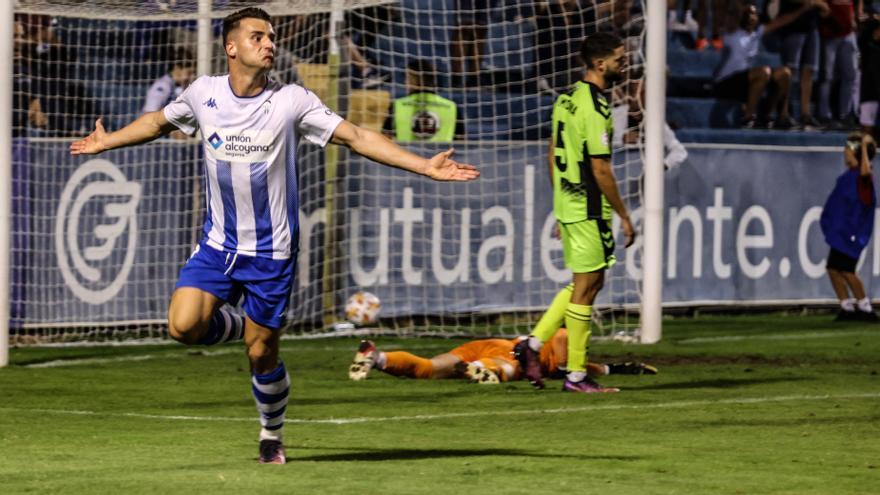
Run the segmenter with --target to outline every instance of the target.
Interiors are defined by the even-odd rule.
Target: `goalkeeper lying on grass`
[[[442,354],[429,358],[420,357],[404,351],[384,352],[378,350],[372,341],[363,340],[349,368],[349,377],[353,380],[364,380],[373,368],[395,376],[402,376],[421,379],[440,378],[464,378],[478,383],[489,384],[518,380],[524,378],[519,363],[514,354],[514,347],[523,337],[512,339],[485,339],[471,341]],[[564,377],[567,358],[567,330],[561,327],[540,351],[540,363],[543,376],[550,378]],[[657,368],[644,363],[628,362],[608,364],[589,363],[588,373],[595,377],[613,374],[657,374]]]

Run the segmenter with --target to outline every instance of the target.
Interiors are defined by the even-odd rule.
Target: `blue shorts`
[[[224,301],[234,305],[241,301],[245,314],[257,324],[272,329],[278,329],[283,326],[294,280],[295,257],[280,260],[276,259],[247,256],[224,252],[211,247],[202,242],[198,245],[190,258],[181,270],[176,287],[193,287],[209,293]]]

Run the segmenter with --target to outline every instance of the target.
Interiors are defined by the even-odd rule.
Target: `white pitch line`
[[[672,409],[720,405],[741,405],[796,401],[820,401],[854,399],[880,399],[880,393],[865,393],[860,394],[826,395],[803,395],[712,400],[638,404],[618,404],[542,409],[497,411],[485,411],[404,416],[340,418],[320,419],[285,419],[286,424],[319,424],[342,425],[387,422],[436,420],[491,416],[510,416],[571,413],[577,412],[625,410]],[[160,415],[128,412],[118,413],[80,410],[31,409],[0,406],[0,410],[18,412],[101,417],[122,417],[158,420],[204,421],[225,422],[242,422],[257,423],[257,417],[247,418],[175,415]]]
[[[191,352],[181,352],[161,354],[152,354],[121,356],[102,358],[70,358],[20,365],[21,368],[51,368],[86,365],[96,365],[112,363],[146,361],[157,359],[165,359],[204,356],[210,357],[233,354],[244,354],[244,348],[237,346],[215,350],[195,350]],[[319,348],[309,347],[308,351],[318,351],[333,352],[348,349],[355,353],[357,347],[347,346],[324,346]],[[439,345],[405,346],[409,350],[430,350],[437,349],[441,346]],[[401,345],[383,347],[383,350],[401,350]]]
[[[79,359],[75,358],[55,360],[51,361],[22,365],[23,368],[51,368],[71,366],[104,364],[111,363],[144,361],[148,360],[174,358],[186,357],[190,355],[186,353],[169,353],[167,354],[152,354],[123,356],[103,358],[85,358]],[[238,354],[244,351],[240,348],[234,349],[222,349],[211,351],[201,351],[196,355],[213,356],[232,354]]]
[[[845,336],[868,335],[879,333],[875,330],[861,330],[839,331],[826,331],[762,335],[747,335],[724,336],[702,337],[692,338],[675,341],[678,344],[708,343],[715,342],[726,342],[752,340],[793,340],[812,339],[835,338]]]

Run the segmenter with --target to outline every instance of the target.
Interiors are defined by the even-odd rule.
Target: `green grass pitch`
[[[546,391],[534,391],[524,382],[491,387],[450,380],[422,381],[394,378],[375,371],[366,382],[348,382],[346,372],[357,340],[283,341],[283,355],[294,382],[285,431],[288,465],[264,466],[256,464],[258,427],[242,345],[228,345],[209,349],[178,346],[55,349],[37,348],[12,349],[12,365],[0,372],[0,493],[137,493],[458,494],[473,492],[513,494],[601,493],[606,494],[765,494],[863,494],[880,492],[880,325],[831,323],[830,317],[773,315],[666,320],[662,343],[652,346],[597,342],[592,346],[593,360],[641,359],[658,365],[660,375],[606,377],[601,383],[621,387],[620,394],[576,395],[559,393],[559,381],[551,381]],[[405,348],[426,356],[446,351],[461,341],[433,339],[379,339],[380,349]]]

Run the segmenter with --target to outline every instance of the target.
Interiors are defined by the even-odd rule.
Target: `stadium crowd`
[[[669,0],[669,119],[672,128],[729,127],[846,131],[859,127],[872,132],[876,126],[880,63],[880,19],[875,1],[865,0]],[[486,138],[543,139],[550,135],[545,116],[556,96],[579,77],[578,43],[586,34],[605,30],[623,36],[632,55],[630,78],[639,78],[637,51],[644,22],[643,2],[628,0],[458,0],[456,10],[430,20],[437,28],[412,32],[422,21],[408,0],[396,3],[353,10],[347,13],[341,40],[348,63],[342,72],[352,88],[383,92],[392,100],[409,96],[405,76],[414,59],[427,60],[437,70],[436,94],[458,105],[458,117],[467,123],[455,137],[474,140]],[[157,21],[99,26],[97,21],[79,21],[74,27],[69,19],[19,14],[15,18],[14,92],[14,129],[18,136],[68,136],[84,129],[98,113],[123,121],[151,105],[160,78],[191,68],[194,24]],[[304,65],[326,65],[329,42],[329,14],[311,14],[287,17],[279,22],[279,78],[313,84],[310,74],[296,71]],[[148,74],[132,83],[132,77],[94,78],[95,67],[121,65],[124,57],[140,57]],[[619,91],[629,105],[632,128],[640,120],[638,99]],[[179,76],[166,95],[178,94],[192,75]],[[707,123],[704,110],[707,104],[713,109],[733,108],[730,112],[712,112]],[[87,45],[95,43],[114,44],[106,50]],[[81,33],[91,22],[96,26],[87,37]],[[436,43],[423,43],[426,34],[436,38]],[[515,121],[521,105],[522,123]],[[494,115],[484,108],[494,103]]]

